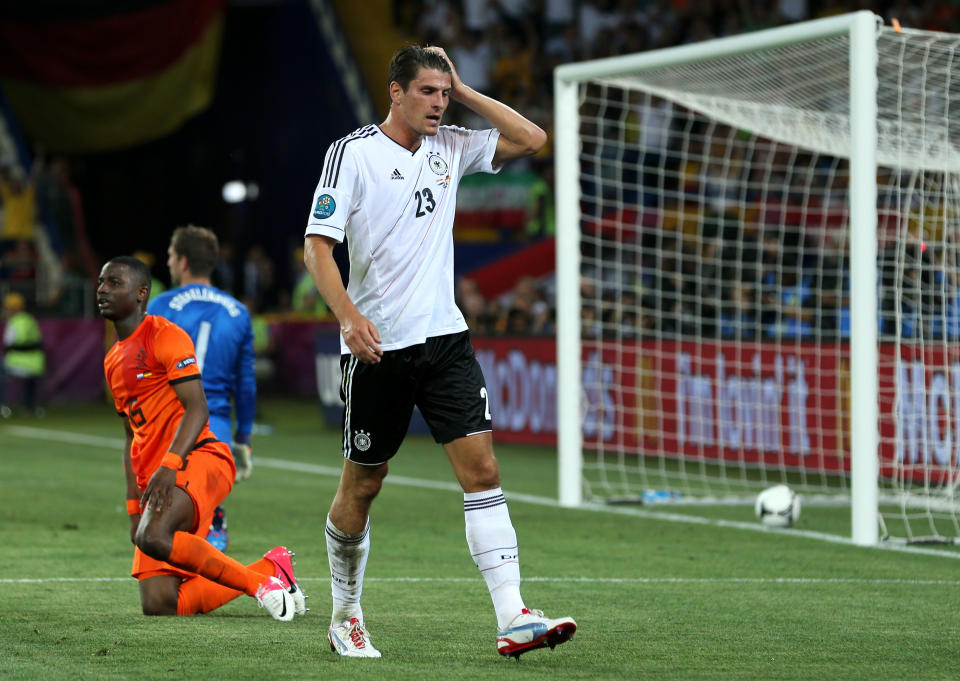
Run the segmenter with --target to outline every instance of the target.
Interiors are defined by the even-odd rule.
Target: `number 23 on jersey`
[[[416,218],[423,217],[429,213],[432,213],[436,206],[436,202],[434,198],[433,193],[430,188],[425,187],[421,190],[415,192],[415,198],[417,202]]]

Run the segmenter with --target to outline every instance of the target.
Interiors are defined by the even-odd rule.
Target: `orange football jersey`
[[[112,345],[104,360],[105,376],[113,395],[118,413],[127,417],[135,435],[131,450],[131,462],[139,487],[143,489],[160,464],[162,457],[169,449],[185,411],[172,386],[178,382],[201,379],[193,343],[186,331],[162,317],[147,315],[132,335]],[[198,443],[217,440],[206,423],[199,436]],[[218,454],[228,460],[232,459],[229,447],[221,443],[216,449]]]

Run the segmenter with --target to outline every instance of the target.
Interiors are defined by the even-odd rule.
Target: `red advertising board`
[[[667,341],[617,342],[585,341],[582,355],[584,444],[587,449],[756,463],[828,472],[849,469],[849,347],[844,344],[794,344]],[[960,349],[942,344],[932,347],[882,345],[879,357],[880,456],[883,472],[889,476],[895,461],[920,464],[927,474],[960,463]],[[556,348],[553,339],[473,338],[486,379],[498,441],[556,445]]]
[[[472,341],[486,381],[496,438],[501,441],[555,446],[557,431],[556,341],[551,338],[498,338],[472,337]]]

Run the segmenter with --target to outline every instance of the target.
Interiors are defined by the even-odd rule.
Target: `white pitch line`
[[[810,539],[860,548],[884,550],[904,553],[960,559],[960,552],[890,543],[883,543],[870,547],[857,547],[849,537],[805,530],[772,528],[757,523],[708,518],[669,512],[592,503],[586,503],[576,508],[562,507],[555,499],[513,492],[505,492],[505,496],[511,501],[543,506],[564,511],[585,511],[616,514],[646,519],[679,523],[703,525]],[[78,433],[37,428],[25,426],[7,426],[0,428],[1,433],[27,438],[101,447],[108,446],[123,447],[124,439],[95,436]],[[254,463],[261,467],[300,472],[338,478],[342,468],[264,457],[257,455]],[[388,484],[461,493],[461,487],[456,483],[390,475]]]
[[[100,447],[123,447],[125,442],[123,438],[104,437],[66,431],[62,431],[23,426],[12,425],[1,428],[0,433],[12,435],[25,438],[85,445]]]
[[[778,578],[676,578],[664,577],[604,578],[580,577],[524,577],[523,582],[583,584],[695,584],[821,585],[844,584],[873,585],[940,586],[953,586],[960,587],[960,580],[880,579],[784,577]],[[131,582],[133,577],[93,577],[85,578],[52,577],[48,578],[0,578],[0,584],[80,583]],[[458,577],[366,577],[364,582],[391,583],[471,583],[483,581],[481,576],[470,578]],[[297,582],[329,582],[329,577],[299,577]]]

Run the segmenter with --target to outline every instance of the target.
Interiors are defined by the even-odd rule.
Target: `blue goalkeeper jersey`
[[[148,303],[147,313],[167,318],[185,330],[194,341],[197,359],[210,414],[210,428],[219,440],[229,443],[233,439],[248,443],[252,431],[256,405],[253,336],[250,315],[246,307],[232,296],[214,287],[200,284],[190,284],[161,294]],[[235,408],[236,430],[231,434],[231,403]]]

